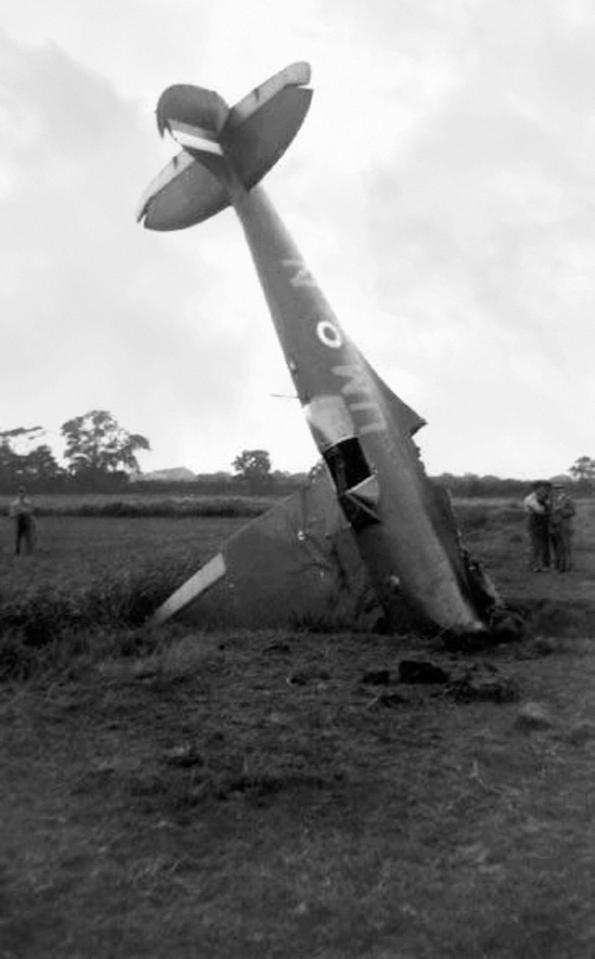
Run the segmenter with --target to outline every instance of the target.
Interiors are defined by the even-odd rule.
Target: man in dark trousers
[[[28,554],[32,552],[34,545],[35,522],[33,514],[33,504],[27,495],[24,487],[19,487],[17,498],[12,501],[9,508],[9,514],[15,521],[15,554],[20,556],[21,548],[21,543],[24,542],[25,550]]]
[[[531,567],[534,572],[539,572],[550,567],[550,538],[549,519],[550,483],[545,481],[539,481],[533,484],[531,493],[523,499],[523,506],[527,516],[531,558]]]
[[[549,522],[550,532],[554,555],[555,565],[558,572],[570,572],[572,560],[571,552],[573,528],[573,518],[576,511],[574,502],[566,492],[565,483],[560,481],[553,481],[553,492]]]

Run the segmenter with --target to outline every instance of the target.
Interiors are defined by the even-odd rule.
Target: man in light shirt
[[[532,491],[523,499],[523,507],[527,515],[531,560],[531,567],[534,572],[539,572],[550,567],[549,511],[550,493],[550,484],[545,481],[539,481],[533,484]]]

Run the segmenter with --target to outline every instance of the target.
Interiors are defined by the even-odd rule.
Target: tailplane
[[[215,92],[187,85],[175,85],[164,91],[157,104],[157,125],[161,135],[167,130],[183,149],[161,172],[142,197],[138,218],[148,229],[169,230],[185,228],[203,221],[230,204],[228,184],[232,175],[248,190],[255,186],[283,154],[297,133],[309,108],[312,91],[304,86],[310,80],[310,67],[304,63],[294,63],[269,79],[232,108]]]

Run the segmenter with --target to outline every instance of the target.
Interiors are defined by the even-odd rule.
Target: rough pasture
[[[501,588],[532,617],[533,635],[521,643],[472,656],[452,655],[413,636],[325,635],[304,632],[210,633],[177,628],[147,630],[135,617],[175,578],[207,556],[241,519],[41,517],[39,554],[16,562],[10,553],[8,523],[1,530],[0,614],[20,600],[49,626],[37,645],[14,624],[3,631],[4,648],[29,657],[29,680],[13,672],[0,688],[0,761],[5,785],[0,802],[0,956],[13,958],[148,957],[375,959],[454,957],[585,959],[595,954],[595,849],[591,835],[595,752],[593,580],[595,576],[595,504],[580,504],[574,575],[526,573],[523,519],[515,503],[463,503],[458,510],[470,545],[484,560]],[[443,681],[424,684],[404,682],[403,659],[429,659],[442,670]],[[70,620],[69,596],[95,615],[83,624]]]

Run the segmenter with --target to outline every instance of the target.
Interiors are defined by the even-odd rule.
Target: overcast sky
[[[181,233],[153,234],[134,223],[139,195],[176,149],[157,135],[153,108],[163,88],[178,81],[207,86],[233,102],[289,62],[308,59],[312,66],[313,104],[300,134],[264,185],[345,328],[393,389],[429,422],[418,438],[429,473],[468,472],[526,477],[563,472],[581,454],[595,456],[595,218],[595,5],[589,0],[223,0],[0,0],[0,271],[2,428],[43,424],[57,453],[59,424],[90,409],[109,409],[126,429],[149,436],[153,452],[141,456],[144,470],[184,465],[198,472],[226,469],[243,448],[268,448],[276,470],[307,470],[317,455],[297,402],[270,395],[294,393],[238,223],[231,211]]]

